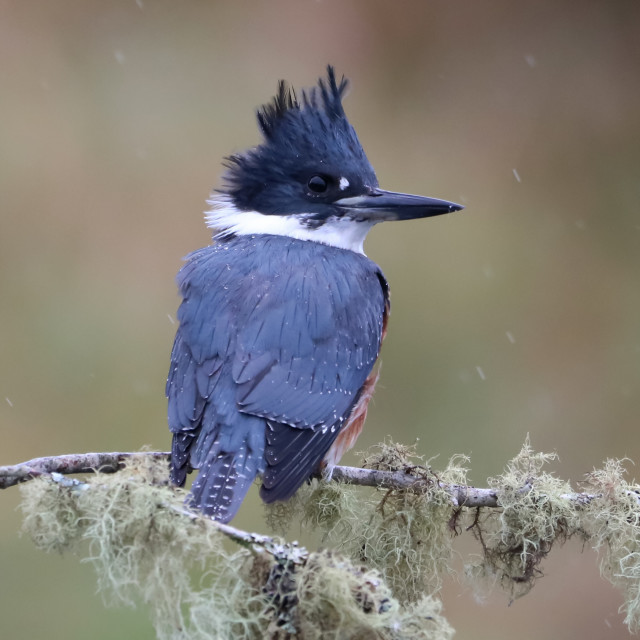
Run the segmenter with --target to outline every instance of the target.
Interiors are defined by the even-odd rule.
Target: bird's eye
[[[315,175],[310,178],[308,182],[308,186],[309,190],[315,193],[323,193],[327,190],[328,186],[327,180],[323,177],[319,175]]]

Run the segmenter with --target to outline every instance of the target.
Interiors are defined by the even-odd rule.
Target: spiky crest
[[[345,116],[344,110],[342,106],[342,98],[349,84],[347,79],[343,76],[338,84],[336,80],[335,71],[332,65],[327,65],[327,79],[319,78],[317,87],[302,91],[302,108],[319,109],[318,92],[322,99],[322,108],[331,121]],[[270,102],[263,105],[257,110],[257,119],[261,130],[267,139],[272,137],[276,128],[288,112],[301,110],[301,106],[297,99],[295,91],[285,80],[279,80],[276,94]]]
[[[273,131],[279,120],[283,117],[286,112],[300,107],[296,97],[295,90],[284,80],[278,81],[278,89],[276,94],[271,102],[263,105],[257,110],[257,117],[260,128],[267,139],[271,136]]]

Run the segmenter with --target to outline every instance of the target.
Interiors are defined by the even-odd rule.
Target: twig
[[[300,564],[306,562],[309,553],[305,547],[299,546],[297,542],[283,543],[269,536],[252,532],[245,531],[190,510],[173,505],[164,504],[163,506],[192,520],[204,520],[212,524],[222,533],[230,539],[242,546],[249,548],[255,551],[265,551],[277,559]]]

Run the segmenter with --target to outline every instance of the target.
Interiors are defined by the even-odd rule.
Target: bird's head
[[[374,224],[388,220],[405,220],[438,215],[462,209],[461,205],[438,199],[386,191],[379,188],[377,177],[343,109],[341,101],[349,83],[344,77],[338,82],[333,68],[328,66],[327,77],[319,80],[317,87],[302,92],[302,100],[298,100],[294,90],[283,81],[279,82],[277,94],[272,101],[258,109],[257,116],[264,140],[259,146],[227,158],[224,185],[211,199],[212,210],[207,215],[208,225],[220,229],[221,235],[268,233],[321,242],[361,252],[365,235]]]

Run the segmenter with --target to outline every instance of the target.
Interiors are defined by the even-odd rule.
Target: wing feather
[[[383,319],[388,298],[384,278],[376,265],[363,256],[324,245],[277,236],[241,236],[193,253],[177,277],[183,301],[178,313],[180,324],[174,345],[167,387],[170,429],[174,434],[172,477],[183,480],[190,467],[202,469],[192,491],[197,505],[223,519],[234,513],[256,474],[264,471],[262,497],[268,501],[287,498],[313,473],[336,437],[377,358],[382,338]]]

